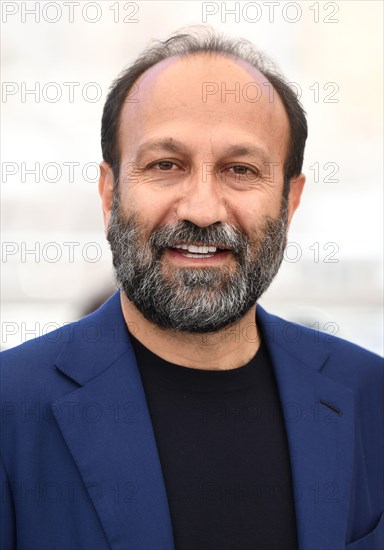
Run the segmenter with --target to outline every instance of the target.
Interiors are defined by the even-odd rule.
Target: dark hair
[[[288,116],[290,127],[290,141],[288,153],[284,167],[284,191],[288,194],[290,178],[300,175],[302,168],[305,144],[307,136],[307,124],[304,110],[295,92],[273,63],[248,40],[228,38],[210,27],[202,26],[187,27],[187,31],[175,34],[165,41],[157,41],[146,49],[128,69],[124,70],[118,78],[113,82],[104,107],[102,119],[101,140],[103,159],[111,165],[116,182],[118,181],[119,167],[120,160],[119,155],[118,138],[119,120],[123,105],[134,83],[144,72],[158,63],[173,56],[185,57],[196,53],[219,54],[230,55],[247,62],[262,73],[280,96]]]

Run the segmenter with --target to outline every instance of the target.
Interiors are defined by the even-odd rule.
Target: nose
[[[227,217],[227,209],[225,199],[223,195],[223,188],[222,183],[219,178],[213,174],[205,175],[204,171],[200,170],[192,177],[186,183],[182,198],[177,202],[176,213],[179,220],[187,220],[201,227],[206,227],[217,222],[225,222]]]

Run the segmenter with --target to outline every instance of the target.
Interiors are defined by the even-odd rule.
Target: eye
[[[228,177],[229,178],[239,183],[246,183],[249,185],[254,184],[258,184],[261,178],[261,172],[257,167],[240,164],[235,165],[224,167],[223,173],[223,177],[226,181]]]
[[[223,182],[241,189],[249,189],[260,185],[262,178],[262,172],[257,166],[244,164],[234,164],[230,165],[224,165],[221,170],[221,179]]]
[[[173,167],[174,167],[178,166],[173,162],[164,160],[166,161],[159,161],[151,165],[150,168],[154,168],[158,167],[161,171],[171,171]]]
[[[257,172],[249,167],[245,165],[234,165],[230,167],[228,167],[228,170],[233,170],[234,174],[239,175],[245,175],[256,174]]]

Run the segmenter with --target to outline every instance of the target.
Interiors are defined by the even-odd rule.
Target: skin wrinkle
[[[118,186],[109,164],[102,162],[100,184],[106,230],[109,234],[118,284],[125,290],[121,295],[123,313],[127,324],[134,322],[140,328],[135,335],[144,345],[164,359],[191,368],[218,369],[237,368],[251,359],[258,349],[260,336],[255,323],[256,301],[269,285],[279,268],[283,256],[288,226],[299,201],[305,179],[303,175],[291,180],[289,194],[283,197],[283,170],[289,142],[289,121],[280,99],[270,103],[266,95],[257,103],[221,101],[220,94],[205,103],[201,101],[201,86],[208,80],[227,83],[228,90],[234,81],[243,85],[249,82],[249,74],[240,63],[218,56],[207,61],[203,54],[159,63],[139,78],[139,103],[125,103],[121,114],[119,144],[122,159]],[[163,246],[177,242],[213,242],[223,236],[223,230],[239,252],[229,254],[216,264],[178,263]],[[151,141],[171,140],[183,146],[183,152],[154,150],[138,159],[137,148]],[[233,172],[233,164],[261,169],[261,176],[252,181]],[[238,149],[228,156],[227,147],[240,147],[251,144],[264,152],[265,158]],[[234,333],[252,325],[255,339],[236,338]],[[272,178],[271,168],[261,161],[276,162]],[[162,166],[152,164],[163,160],[177,164]],[[210,168],[204,176],[203,166]]]
[[[260,232],[255,227],[253,231],[256,235],[256,251],[252,254],[249,240],[245,235],[229,226],[200,228],[180,222],[172,227],[163,227],[153,232],[147,244],[144,230],[134,213],[127,217],[122,214],[118,194],[116,194],[108,237],[112,249],[117,283],[146,319],[164,329],[194,333],[215,332],[243,317],[266,289],[275,275],[282,261],[286,235],[287,221],[287,209],[283,203],[279,217],[275,220],[267,217]],[[224,265],[220,268],[199,268],[195,267],[191,269],[162,267],[161,256],[163,250],[177,241],[184,242],[227,242],[236,254],[236,265],[234,269]]]
[[[140,114],[143,104],[148,109],[147,120],[151,121],[156,117],[161,120],[163,112],[166,119],[168,115],[167,106],[162,102],[156,104],[152,101],[153,93],[157,93],[166,99],[170,94],[167,84],[181,63],[186,64],[186,70],[189,74],[203,57],[205,63],[204,67],[205,83],[213,79],[219,82],[226,81],[229,90],[232,84],[228,82],[228,73],[235,67],[238,75],[234,78],[235,82],[243,80],[242,85],[248,84],[250,79],[261,84],[267,80],[260,72],[243,62],[236,61],[231,58],[214,57],[213,66],[206,62],[206,56],[200,55],[184,58],[174,57],[161,62],[147,71],[138,79],[137,83],[140,92],[139,103],[129,103],[124,106],[123,112],[134,122]],[[281,101],[277,96],[273,102],[269,102],[268,97],[265,93],[257,104],[248,103],[242,99],[239,104],[234,101],[230,94],[224,103],[220,101],[216,102],[214,110],[210,107],[212,102],[211,97],[204,105],[204,117],[211,115],[213,122],[212,127],[220,129],[220,114],[224,119],[230,115],[236,124],[238,115],[238,106],[247,106],[247,112],[250,117],[254,108],[263,105],[264,109],[259,109],[259,116],[258,125],[268,127],[269,141],[273,135],[273,144],[281,143],[284,149],[283,162],[286,158],[288,139],[279,140],[282,128],[285,134],[289,135],[289,125],[288,118]],[[190,98],[198,104],[193,106],[192,101],[185,101],[185,79],[172,86],[172,98],[178,95],[182,98],[180,107],[187,113],[192,109],[193,115],[202,111],[197,105],[201,104],[201,86],[195,86]],[[120,157],[123,158],[123,150],[121,144],[124,141],[133,145],[137,142],[137,137],[131,132],[134,124],[130,123],[129,134],[125,136],[125,126],[121,124]],[[225,76],[214,79],[211,75],[217,59],[225,60],[224,64]],[[227,108],[231,101],[232,110]],[[158,83],[162,75],[162,83]],[[145,130],[141,134],[146,135]]]

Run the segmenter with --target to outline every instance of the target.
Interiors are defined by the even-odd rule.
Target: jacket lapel
[[[328,337],[265,313],[261,307],[257,305],[257,321],[270,353],[279,390],[286,428],[291,460],[299,544],[300,550],[326,550],[345,547],[348,509],[353,465],[354,436],[353,421],[354,410],[353,394],[350,389],[327,377],[321,372],[330,357],[323,340]],[[334,340],[329,346],[342,346],[341,341]]]
[[[135,357],[121,310],[119,292],[95,313],[79,322],[67,337],[67,342],[56,363],[58,369],[77,384],[77,389],[54,402],[52,409],[69,450],[73,457],[113,550],[132,548],[136,550],[172,550],[174,546],[171,522],[165,486],[149,413]],[[321,373],[330,356],[321,338],[314,342],[314,332],[270,315],[257,305],[257,321],[271,356],[282,404],[291,459],[299,544],[300,550],[344,548],[353,461],[354,435],[353,426],[354,407],[352,391]]]
[[[54,402],[52,409],[67,445],[74,459],[113,550],[126,550],[131,547],[137,550],[170,550],[174,547],[171,522],[165,487],[150,418],[138,369],[121,310],[119,294],[117,292],[100,310],[78,323],[56,363],[58,369],[77,383],[79,388]]]

